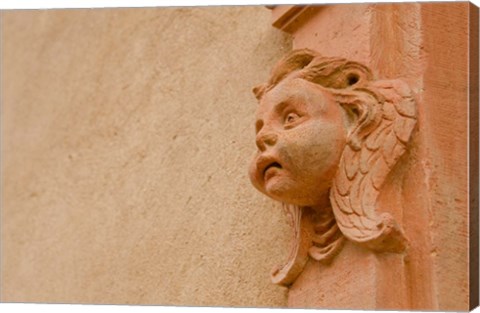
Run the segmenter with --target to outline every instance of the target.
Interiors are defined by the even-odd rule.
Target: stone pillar
[[[378,200],[379,206],[399,222],[409,243],[405,253],[376,253],[349,242],[329,266],[310,259],[297,279],[290,285],[288,303],[290,307],[369,309],[465,310],[478,306],[478,8],[467,2],[453,3],[357,4],[344,4],[309,6],[276,6],[272,8],[272,25],[293,35],[293,49],[310,48],[326,56],[342,57],[363,63],[373,70],[375,77],[383,79],[401,79],[408,83],[413,92],[417,104],[418,122],[408,149],[391,179],[387,181]]]

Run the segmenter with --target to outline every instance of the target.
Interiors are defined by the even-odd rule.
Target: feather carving
[[[386,213],[380,214],[377,210],[377,199],[381,189],[389,173],[404,153],[416,123],[416,112],[415,103],[408,86],[400,80],[373,81],[367,88],[380,97],[378,110],[369,118],[377,120],[376,127],[362,133],[355,131],[350,134],[349,142],[354,142],[355,146],[347,143],[340,161],[338,172],[334,180],[330,193],[332,208],[339,227],[345,237],[352,241],[377,251],[399,252],[404,250],[406,246],[406,241],[400,228],[391,215]]]

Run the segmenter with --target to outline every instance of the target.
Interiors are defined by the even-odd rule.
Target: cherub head
[[[312,50],[294,50],[277,63],[268,82],[255,88],[254,93],[259,101],[255,123],[257,152],[250,166],[249,173],[253,185],[264,194],[300,212],[302,208],[309,207],[318,212],[326,212],[331,207],[339,230],[348,239],[373,250],[396,252],[403,251],[407,245],[402,231],[389,213],[378,212],[377,198],[387,176],[405,151],[416,123],[416,107],[409,86],[401,80],[374,80],[371,71],[362,64],[344,59],[324,57]],[[323,246],[318,249],[312,247],[309,252],[310,256],[317,260],[325,259],[332,251],[331,247]]]
[[[353,133],[372,122],[369,118],[369,112],[375,108],[376,99],[370,92],[359,92],[359,88],[368,84],[372,76],[369,70],[361,64],[338,58],[326,58],[311,50],[305,49],[294,51],[281,60],[274,68],[270,80],[265,84],[254,88],[254,92],[260,103],[256,113],[256,144],[259,151],[250,165],[250,177],[253,184],[259,191],[276,200],[294,205],[315,207],[324,206],[329,202],[329,191],[338,168],[344,148],[348,141],[355,145]]]

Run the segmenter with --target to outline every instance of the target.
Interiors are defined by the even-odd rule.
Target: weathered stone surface
[[[478,303],[478,9],[465,1],[464,3],[435,3],[336,5],[311,6],[300,9],[289,7],[275,7],[273,13],[273,25],[294,35],[294,49],[311,48],[323,55],[337,56],[361,62],[370,67],[377,78],[401,78],[412,90],[413,98],[417,104],[418,125],[408,145],[406,154],[398,160],[403,164],[392,169],[392,175],[386,178],[375,207],[391,215],[401,226],[409,245],[403,254],[388,254],[362,255],[347,245],[329,266],[310,260],[289,290],[289,306],[298,307],[381,309],[468,310]],[[375,164],[369,152],[356,157],[353,145],[347,155],[351,161],[344,164],[345,176],[338,182],[338,203],[345,206],[345,214],[359,214],[360,207],[347,207],[352,198],[346,184],[360,173],[367,173],[369,167]],[[392,128],[399,142],[406,143],[413,121],[406,119]],[[395,111],[405,117],[414,116],[411,107],[383,106],[385,120],[391,120]],[[389,137],[379,129],[379,140],[366,141],[371,152]],[[335,276],[342,280],[347,276],[353,279],[342,285],[333,280]],[[393,156],[398,147],[392,144],[387,150],[394,152],[383,156]],[[379,183],[374,183],[372,192],[381,187]],[[393,163],[386,160],[384,166],[391,168]],[[365,159],[358,167],[356,158]]]
[[[282,212],[250,186],[246,171],[253,147],[251,118],[256,108],[255,99],[250,92],[252,82],[268,78],[268,70],[280,56],[292,48],[287,36],[269,26],[270,11],[261,6],[184,9],[111,9],[2,12],[2,139],[1,300],[19,302],[108,303],[245,306],[286,306],[286,289],[270,284],[269,272],[288,247],[289,230]]]

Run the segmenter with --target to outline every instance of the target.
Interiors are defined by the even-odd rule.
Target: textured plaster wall
[[[269,270],[284,258],[288,248],[290,230],[280,209],[253,189],[247,177],[247,164],[254,150],[253,115],[256,105],[250,87],[265,80],[273,63],[292,47],[288,37],[270,27],[270,11],[260,6],[171,9],[140,9],[13,11],[2,13],[1,172],[1,301],[23,302],[132,303],[186,305],[286,306],[286,289],[270,284]]]

